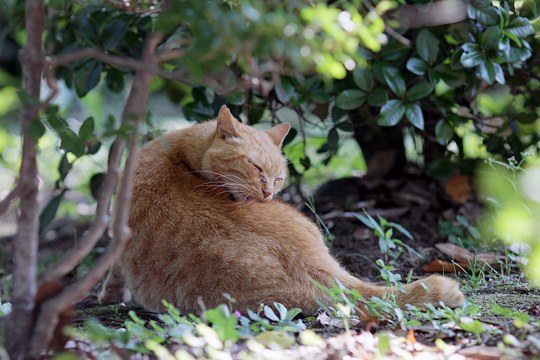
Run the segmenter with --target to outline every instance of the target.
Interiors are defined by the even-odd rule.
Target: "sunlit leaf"
[[[355,109],[359,107],[365,102],[366,98],[366,93],[360,90],[352,89],[348,89],[350,90],[345,90],[338,95],[336,99],[336,106],[341,108],[347,110]]]
[[[381,109],[380,115],[378,119],[377,123],[382,126],[393,126],[399,123],[403,117],[405,113],[405,107],[403,103],[399,100],[394,99],[388,101]]]
[[[417,103],[410,103],[405,105],[405,115],[411,124],[417,128],[423,130],[424,128],[424,119],[422,111],[420,107]]]

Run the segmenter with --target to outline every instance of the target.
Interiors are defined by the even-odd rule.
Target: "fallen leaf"
[[[454,244],[448,243],[439,243],[434,246],[441,252],[448,256],[456,262],[462,265],[465,264],[479,264],[477,263],[493,266],[500,266],[500,261],[506,259],[505,256],[495,254],[491,253],[482,253],[474,254],[464,248]]]
[[[470,194],[470,184],[468,175],[463,175],[459,174],[454,176],[446,183],[445,188],[446,193],[450,196],[451,199],[461,204],[466,203],[469,198]]]
[[[467,263],[474,258],[473,254],[467,250],[461,247],[454,244],[448,243],[439,243],[435,245],[437,249],[457,262],[462,263]]]
[[[469,265],[467,264],[453,263],[445,261],[438,259],[436,259],[422,268],[422,271],[429,273],[462,273],[469,269]]]
[[[459,351],[458,354],[466,356],[468,359],[489,360],[501,359],[504,354],[503,350],[496,347],[473,346],[471,347],[465,348]]]
[[[345,328],[344,321],[343,319],[337,318],[333,318],[329,317],[326,313],[321,313],[317,318],[317,319],[322,325],[338,327],[339,328]],[[347,321],[349,326],[354,326],[359,324],[361,320],[355,319],[348,319]]]

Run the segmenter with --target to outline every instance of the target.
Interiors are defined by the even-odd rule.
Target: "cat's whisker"
[[[230,173],[220,173],[212,171],[206,170],[197,170],[192,172],[197,173],[203,173],[215,175],[219,178],[221,177],[222,178],[233,180],[237,180],[238,182],[245,183],[245,179],[242,178],[237,175]]]

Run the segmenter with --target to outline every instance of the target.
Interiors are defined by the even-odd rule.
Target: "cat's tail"
[[[394,295],[399,306],[403,308],[407,304],[419,307],[429,304],[437,306],[442,302],[447,306],[453,308],[461,306],[465,299],[464,294],[460,291],[458,283],[454,280],[447,277],[437,275],[433,275],[426,278],[418,280],[403,286],[403,288],[378,286],[353,277],[349,276],[342,280],[343,284],[349,288],[356,289],[367,301],[374,297],[383,298]]]

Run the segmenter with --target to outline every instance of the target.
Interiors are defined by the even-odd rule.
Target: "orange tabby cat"
[[[224,105],[217,119],[167,134],[148,143],[141,151],[136,172],[129,222],[133,235],[118,264],[135,298],[147,309],[161,312],[164,308],[160,300],[165,299],[184,312],[200,312],[202,304],[211,307],[224,302],[224,292],[236,299],[235,307],[240,310],[255,309],[262,303],[280,302],[288,308],[297,307],[312,315],[318,307],[317,300],[330,304],[329,296],[314,285],[311,279],[323,284],[335,278],[350,288],[354,288],[367,299],[373,296],[382,297],[389,292],[395,293],[400,305],[438,304],[441,300],[451,307],[462,305],[464,297],[455,281],[441,276],[432,276],[405,286],[404,292],[367,283],[351,275],[330,255],[319,230],[308,218],[290,206],[272,198],[283,187],[286,165],[280,149],[283,140],[291,126],[287,124],[281,124],[269,130],[261,131],[239,123]],[[118,267],[109,278],[109,289],[118,284]],[[106,290],[101,299],[108,297]]]

